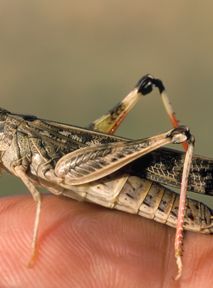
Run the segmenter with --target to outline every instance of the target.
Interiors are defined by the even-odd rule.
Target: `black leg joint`
[[[190,143],[194,145],[195,141],[195,139],[193,135],[191,134],[190,129],[186,126],[180,126],[178,127],[173,129],[167,136],[173,138],[175,138],[176,134],[177,135],[183,134],[181,135],[185,136],[185,140],[184,141],[188,142],[189,145]],[[179,143],[181,142],[176,142]]]
[[[145,96],[151,92],[152,92],[153,88],[156,87],[158,88],[160,93],[162,93],[165,89],[165,88],[161,80],[156,78],[155,78],[149,74],[147,74],[140,79],[136,85],[136,87],[138,90],[138,92]]]

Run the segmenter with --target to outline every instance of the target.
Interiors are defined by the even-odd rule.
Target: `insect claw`
[[[177,276],[175,278],[175,280],[181,279],[180,278],[182,274],[182,267],[183,269],[182,259],[180,255],[179,255],[177,256],[176,257],[176,262],[178,270]]]
[[[34,265],[38,254],[37,252],[37,248],[35,247],[31,256],[27,265],[28,268],[33,268]]]

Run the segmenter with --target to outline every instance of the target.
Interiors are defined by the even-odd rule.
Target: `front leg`
[[[32,195],[34,200],[36,204],[36,213],[34,222],[34,226],[32,242],[32,252],[29,263],[28,264],[30,268],[34,263],[35,259],[37,255],[37,247],[38,231],[40,219],[41,207],[41,196],[40,192],[36,189],[35,185],[32,183],[30,179],[26,173],[26,171],[23,166],[19,165],[21,166],[15,166],[13,170],[15,175],[22,180],[22,181],[28,189]]]

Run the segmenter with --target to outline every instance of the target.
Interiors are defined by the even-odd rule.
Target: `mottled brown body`
[[[56,195],[62,195],[75,199],[89,201],[104,206],[140,215],[171,226],[176,227],[179,196],[174,192],[158,184],[147,180],[156,177],[156,182],[160,178],[163,183],[168,184],[179,185],[181,170],[182,172],[183,153],[175,150],[163,148],[152,152],[137,160],[133,160],[126,164],[113,170],[105,175],[102,170],[112,162],[126,154],[137,153],[143,147],[149,147],[156,138],[148,138],[144,140],[130,140],[68,125],[46,120],[42,120],[32,116],[13,114],[1,108],[0,113],[1,129],[0,137],[1,167],[21,178],[14,168],[21,166],[29,181],[34,185],[40,185]],[[201,203],[194,200],[188,199],[184,228],[188,230],[197,231],[204,233],[213,233],[211,209]],[[198,156],[194,156],[192,164],[189,187],[198,192],[204,192],[204,186],[212,187],[211,171],[213,163],[212,159],[203,159]],[[101,170],[101,175],[93,179],[87,178],[96,170]],[[207,171],[204,176],[200,171]],[[166,163],[166,157],[170,159]]]

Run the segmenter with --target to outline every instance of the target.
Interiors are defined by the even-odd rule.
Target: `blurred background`
[[[130,91],[140,77],[145,74],[150,73],[162,79],[165,84],[178,117],[183,124],[187,124],[196,137],[196,152],[213,158],[211,125],[213,118],[212,106],[213,102],[213,32],[212,1],[201,1],[187,0],[171,1],[167,0],[155,1],[132,0],[82,1],[18,0],[14,1],[0,0],[0,92],[1,106],[11,111],[19,113],[34,114],[40,117],[81,126],[85,126],[90,122],[108,110]],[[131,138],[147,137],[171,128],[157,93],[153,94],[141,101],[116,134]],[[9,176],[3,176],[1,180],[1,194],[8,191],[19,193],[27,190],[19,181]]]

